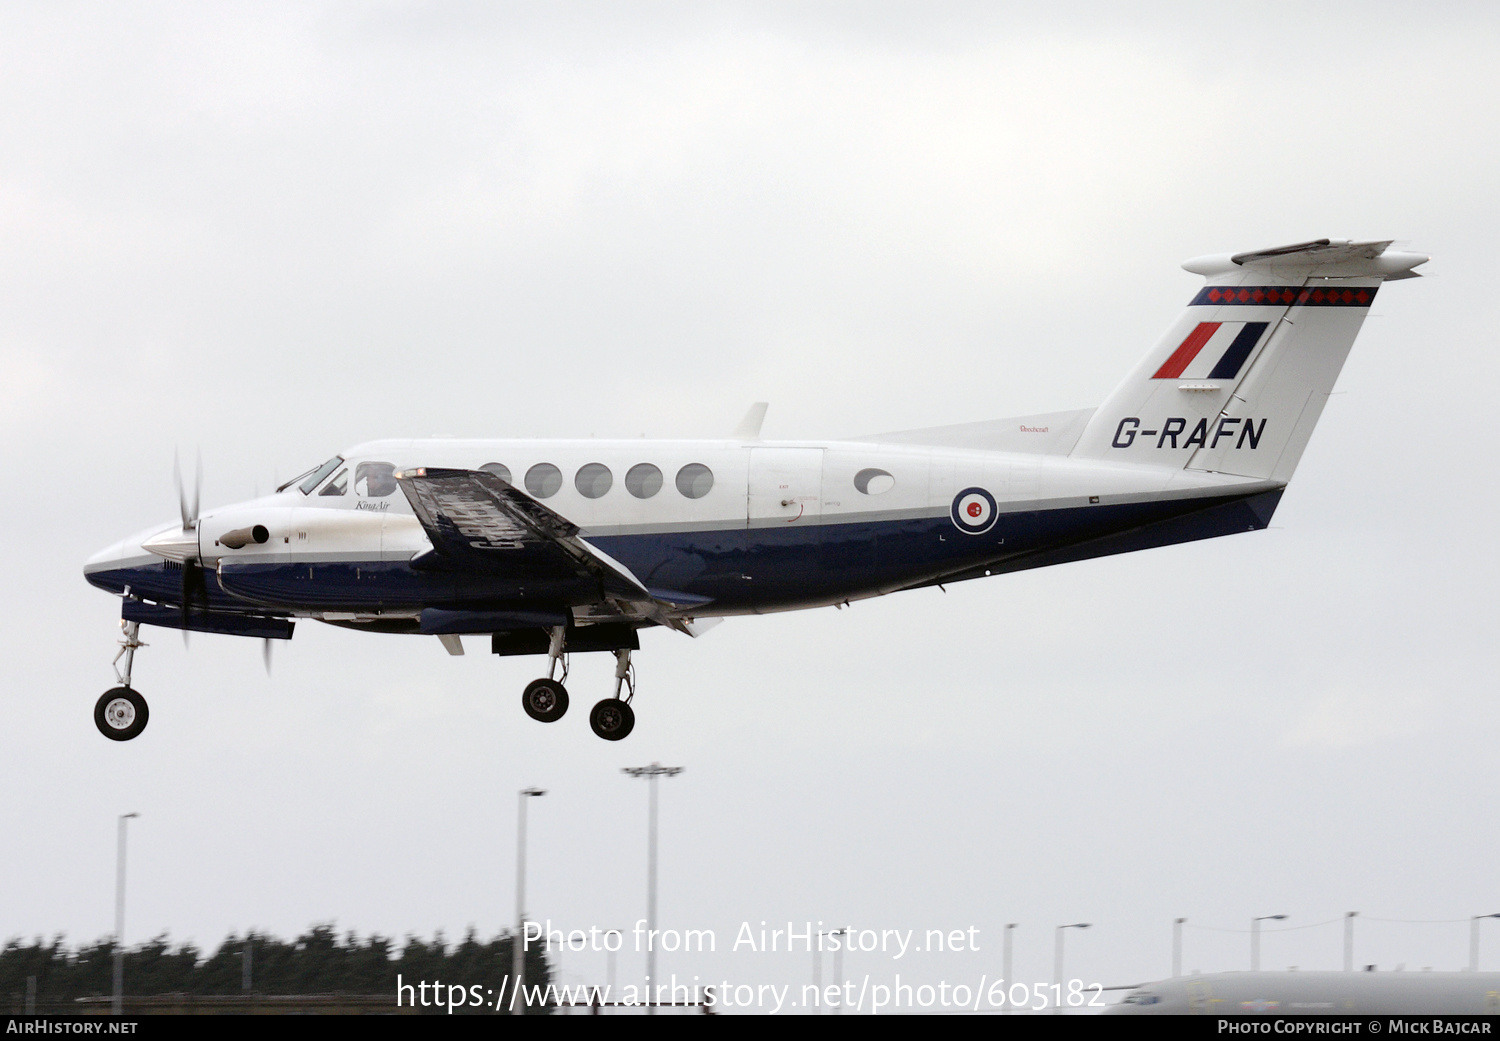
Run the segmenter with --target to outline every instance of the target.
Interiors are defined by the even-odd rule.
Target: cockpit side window
[[[302,481],[298,486],[303,495],[310,495],[316,486],[345,461],[341,457],[335,456],[310,473],[306,480]],[[278,491],[284,489],[288,485],[283,485]]]
[[[342,496],[346,494],[348,482],[348,469],[340,471],[319,493],[320,496]]]
[[[355,490],[358,495],[371,498],[382,498],[390,495],[397,489],[397,483],[394,477],[395,468],[393,464],[385,462],[370,461],[358,463],[355,470]]]

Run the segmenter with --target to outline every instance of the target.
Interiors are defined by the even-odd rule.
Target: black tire
[[[618,741],[629,735],[633,729],[635,722],[634,714],[629,704],[617,698],[607,698],[596,704],[590,712],[590,725],[596,735],[605,740]]]
[[[532,719],[546,723],[555,722],[565,714],[569,705],[569,698],[566,690],[561,683],[550,679],[542,678],[529,683],[523,693],[523,709]]]
[[[94,717],[97,728],[105,737],[118,741],[128,741],[138,736],[146,727],[149,717],[147,702],[139,693],[128,687],[117,687],[106,692],[96,702]]]

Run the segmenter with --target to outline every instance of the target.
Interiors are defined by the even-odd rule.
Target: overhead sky
[[[1340,968],[1343,912],[1357,910],[1356,962],[1456,970],[1468,961],[1468,916],[1499,911],[1493,800],[1500,787],[1493,407],[1478,393],[1500,378],[1495,331],[1500,17],[1491,6],[1138,4],[797,3],[0,5],[0,427],[7,442],[0,827],[0,937],[98,939],[113,928],[115,818],[132,811],[127,942],[162,934],[207,946],[252,926],[287,936],[321,920],[364,934],[493,934],[513,920],[517,789],[548,788],[530,807],[529,910],[559,927],[627,930],[619,981],[644,971],[627,931],[645,912],[647,785],[619,771],[658,760],[686,771],[661,783],[661,925],[717,931],[716,954],[664,954],[660,973],[734,984],[811,982],[812,956],[730,950],[741,924],[974,931],[965,953],[849,954],[844,973],[874,983],[996,980],[1009,921],[1019,980],[1051,980],[1055,925],[1093,922],[1067,935],[1067,975],[1112,986],[1169,974],[1172,918],[1185,916],[1184,969],[1248,968],[1250,918],[1288,914],[1262,935],[1264,967]],[[575,658],[572,715],[548,727],[524,717],[518,695],[542,660],[448,655],[434,638],[366,635],[303,621],[266,676],[256,641],[148,629],[134,675],[153,712],[140,740],[112,744],[90,722],[94,699],[111,684],[119,604],[82,580],[88,554],[177,513],[171,460],[202,452],[204,508],[250,497],[359,441],[380,437],[721,437],[753,400],[769,400],[768,439],[829,438],[1096,405],[1157,339],[1201,282],[1180,260],[1322,237],[1394,239],[1434,260],[1381,293],[1270,530],[789,615],[731,620],[697,641],[662,631],[643,636],[635,734],[616,746],[594,738],[578,708],[610,693],[609,656]],[[603,982],[603,954],[561,952],[561,979]],[[1499,920],[1484,925],[1481,967],[1500,970]]]

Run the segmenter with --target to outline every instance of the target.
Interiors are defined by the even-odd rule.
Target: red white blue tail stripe
[[[1234,379],[1270,325],[1266,322],[1206,322],[1198,324],[1154,375],[1152,379]]]

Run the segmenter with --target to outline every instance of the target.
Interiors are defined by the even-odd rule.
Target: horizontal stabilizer
[[[1388,250],[1393,240],[1362,241],[1320,239],[1306,242],[1227,255],[1214,255],[1195,258],[1181,265],[1185,270],[1210,277],[1255,271],[1285,279],[1375,277],[1385,280],[1420,277],[1413,269],[1430,260],[1426,255]]]

